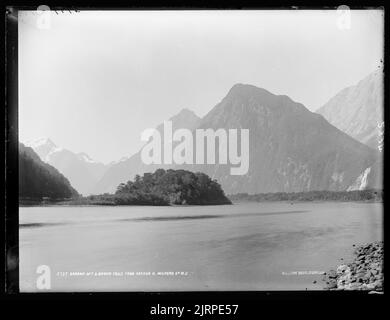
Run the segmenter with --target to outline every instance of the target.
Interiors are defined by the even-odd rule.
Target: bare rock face
[[[334,126],[361,142],[377,150],[380,144],[383,119],[384,87],[383,69],[374,72],[355,85],[344,89],[328,101],[325,105],[318,109],[317,113],[321,114]]]

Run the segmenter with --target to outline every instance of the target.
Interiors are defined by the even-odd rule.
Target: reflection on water
[[[200,215],[198,216],[194,215],[192,216],[169,216],[163,217],[165,216],[155,217],[136,218],[134,219],[123,219],[120,221],[165,221],[184,220],[204,219],[221,218],[225,216],[221,215]]]
[[[352,245],[382,239],[382,203],[297,203],[292,207],[290,203],[246,203],[229,206],[143,207],[20,207],[20,282],[22,291],[36,291],[36,270],[39,265],[48,265],[51,271],[51,287],[53,291],[146,291],[183,290],[291,290],[322,289],[319,275],[310,273],[325,271],[340,263],[340,258],[349,259],[352,253]],[[298,270],[302,275],[293,274]]]
[[[55,226],[62,225],[65,223],[20,223],[19,226],[19,228],[35,228],[42,227]]]

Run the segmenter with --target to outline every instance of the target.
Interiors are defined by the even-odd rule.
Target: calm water
[[[382,204],[376,203],[272,203],[246,203],[227,206],[175,207],[20,207],[20,291],[36,291],[37,266],[49,265],[51,273],[51,291],[153,291],[176,290],[306,290],[323,289],[322,276],[316,273],[330,269],[352,257],[353,245],[382,239]]]

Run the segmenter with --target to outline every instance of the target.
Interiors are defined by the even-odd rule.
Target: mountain
[[[233,176],[229,174],[229,166],[225,165],[213,166],[204,166],[203,170],[218,180],[228,194],[243,192],[252,193],[279,192],[293,192],[319,190],[327,190],[336,191],[348,189],[366,169],[375,166],[378,158],[373,150],[358,142],[328,123],[322,116],[311,112],[299,103],[295,102],[285,95],[274,95],[266,90],[249,85],[237,84],[229,92],[227,96],[202,119],[199,128],[211,128],[215,130],[219,128],[248,128],[250,133],[250,165],[248,173],[242,176]],[[367,179],[371,184],[376,185],[374,174],[378,170],[373,168],[372,173]]]
[[[93,193],[97,194],[109,192],[115,192],[119,184],[133,179],[137,173],[141,175],[146,172],[152,172],[159,168],[169,169],[174,167],[170,165],[146,165],[142,162],[140,152],[138,152],[132,156],[116,163],[112,163],[111,165],[100,180],[96,185],[93,191]],[[192,111],[186,108],[184,108],[177,114],[169,119],[172,123],[173,130],[181,129],[183,128],[193,130],[199,125],[200,118]],[[161,124],[156,128],[160,133],[163,138],[163,124]]]
[[[323,106],[316,111],[322,115],[333,125],[357,140],[375,149],[378,149],[380,137],[379,135],[382,129],[377,127],[383,123],[384,82],[383,69],[380,69],[372,73],[355,85],[342,90],[332,98]]]
[[[102,176],[108,167],[104,164],[93,160],[85,153],[75,153],[69,150],[59,147],[51,140],[47,138],[43,138],[33,141],[27,141],[26,145],[30,146],[39,156],[41,160],[51,165],[59,170],[62,174],[66,176],[79,193],[86,195],[90,194],[92,189]]]
[[[27,147],[20,143],[19,146],[19,198],[41,199],[45,197],[56,199],[69,198],[78,196],[77,191],[73,188],[68,180],[54,167],[42,161],[32,148]]]
[[[183,108],[180,112],[169,119],[171,121],[172,121],[173,130],[178,130],[176,129],[184,128],[192,130],[196,128],[199,124],[199,121],[202,119],[196,115],[193,111],[187,108]],[[156,129],[161,132],[162,128],[162,124]]]
[[[134,178],[135,174],[141,174],[154,171],[158,168],[176,168],[204,172],[220,183],[227,194],[239,193],[294,192],[320,190],[352,190],[381,186],[378,156],[374,150],[355,140],[330,124],[323,116],[311,112],[299,103],[295,102],[285,95],[275,95],[265,90],[251,85],[237,84],[231,88],[226,97],[219,103],[202,119],[196,120],[195,126],[199,129],[249,129],[249,171],[244,175],[230,175],[230,164],[204,165],[146,165],[141,161],[140,152],[122,162],[112,166],[98,183],[95,193],[112,192],[120,183]],[[174,123],[174,128],[181,127]],[[158,130],[163,130],[159,125]]]

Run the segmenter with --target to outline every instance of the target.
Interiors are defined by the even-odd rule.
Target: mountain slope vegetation
[[[55,200],[58,199],[77,197],[78,195],[77,191],[72,187],[67,178],[66,178],[54,167],[42,161],[32,148],[27,147],[20,143],[19,146],[19,198],[23,199],[40,200],[47,198]]]

